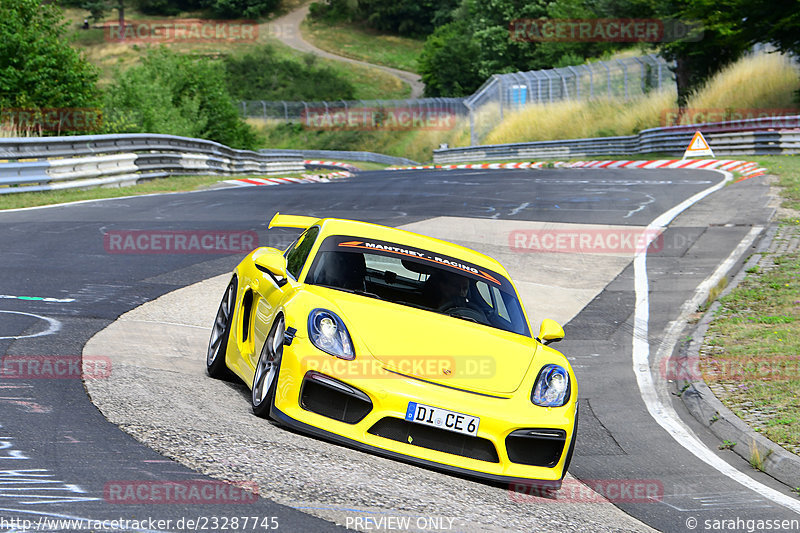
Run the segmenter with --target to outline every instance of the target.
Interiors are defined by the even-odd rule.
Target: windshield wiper
[[[476,319],[472,317],[464,315],[457,313],[453,313],[451,314],[446,314],[446,316],[450,316],[456,318],[457,318],[475,323],[486,325],[488,325],[489,324],[484,324]]]
[[[377,299],[384,300],[382,297],[374,293],[362,290],[352,289],[341,287],[329,285],[321,284],[313,284],[320,287],[322,287],[337,290],[353,294],[356,294]]]

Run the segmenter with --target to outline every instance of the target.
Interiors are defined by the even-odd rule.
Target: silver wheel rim
[[[212,365],[219,355],[222,341],[230,320],[234,303],[234,287],[232,282],[228,287],[221,303],[213,326],[207,354],[207,366]]]
[[[260,406],[265,399],[276,378],[282,355],[282,351],[285,330],[283,317],[280,317],[273,328],[265,343],[261,353],[255,370],[254,383],[252,389],[252,404],[257,407]]]

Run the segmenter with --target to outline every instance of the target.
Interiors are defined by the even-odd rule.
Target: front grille
[[[566,431],[558,429],[522,429],[511,432],[505,441],[509,460],[516,463],[534,466],[553,467],[559,462],[564,446],[566,438]]]
[[[468,458],[495,463],[500,462],[495,448],[491,441],[478,437],[464,435],[441,429],[418,424],[392,417],[385,417],[372,426],[368,431],[371,434],[389,439]]]
[[[355,424],[362,420],[371,410],[373,406],[368,396],[361,391],[342,382],[316,372],[308,372],[304,378],[300,394],[300,405],[303,409],[350,424]]]

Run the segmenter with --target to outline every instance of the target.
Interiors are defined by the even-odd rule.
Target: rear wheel
[[[268,417],[271,408],[274,403],[275,394],[283,351],[285,324],[282,314],[276,320],[271,329],[262,349],[255,371],[252,388],[251,404],[255,415],[262,417]]]
[[[234,276],[227,288],[221,302],[213,325],[207,353],[207,372],[211,377],[220,378],[224,377],[229,373],[225,361],[225,357],[230,333],[232,326],[237,288],[237,278]]]

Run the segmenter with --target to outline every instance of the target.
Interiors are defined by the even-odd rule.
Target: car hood
[[[361,296],[347,294],[336,298],[336,304],[352,336],[365,346],[372,356],[382,362],[387,369],[443,385],[485,393],[509,394],[518,389],[530,365],[536,349],[536,342],[530,338],[457,318]]]

